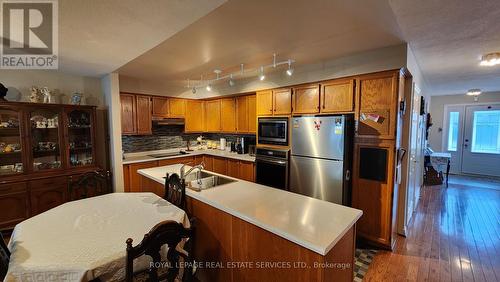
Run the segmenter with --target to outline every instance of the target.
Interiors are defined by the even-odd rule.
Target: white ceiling
[[[257,67],[262,64],[272,63],[272,54],[277,52],[278,60],[295,59],[298,65],[314,63],[354,53],[402,43],[401,37],[395,18],[387,1],[346,0],[317,0],[309,1],[299,0],[229,1],[199,20],[152,49],[118,69],[120,75],[148,80],[150,83],[167,82],[185,85],[186,78],[199,79],[201,74],[214,77],[213,70],[220,68],[226,71],[234,71],[239,69],[241,63],[245,63],[247,67]]]
[[[100,76],[111,72],[155,46],[205,15],[227,0],[149,0],[145,1],[127,0],[64,0],[59,2],[59,69],[64,72],[88,76]]]
[[[428,0],[424,1],[406,0],[390,0],[390,4],[395,14],[405,40],[409,43],[413,51],[432,95],[462,94],[472,88],[479,88],[485,91],[500,91],[500,66],[492,67],[482,67],[478,65],[480,56],[486,53],[500,51],[500,0]]]

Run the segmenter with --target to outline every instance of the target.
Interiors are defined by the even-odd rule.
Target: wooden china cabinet
[[[55,104],[46,104],[15,102],[0,102],[0,230],[9,229],[21,221],[68,201],[68,180],[77,178],[84,173],[100,169],[96,163],[95,140],[96,106],[82,106]]]

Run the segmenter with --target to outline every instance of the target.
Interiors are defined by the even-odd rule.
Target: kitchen
[[[282,1],[185,1],[181,4],[168,1],[46,1],[56,18],[50,18],[57,38],[51,38],[59,69],[0,69],[0,281],[84,281],[311,281],[492,280],[499,277],[496,258],[498,221],[493,212],[499,204],[495,181],[461,172],[460,156],[475,157],[471,169],[484,162],[467,147],[482,146],[484,160],[494,165],[498,160],[495,130],[498,107],[493,87],[497,45],[479,50],[474,42],[464,43],[463,59],[446,49],[455,45],[447,26],[464,35],[473,24],[460,17],[466,10],[481,10],[477,18],[491,22],[500,5],[463,3],[455,11],[429,1],[416,4],[409,1],[292,1],[284,5]],[[3,10],[13,9],[6,17],[20,17],[8,1],[0,1]],[[14,39],[5,37],[4,48],[17,48]],[[464,64],[473,82],[461,77]],[[429,18],[436,9],[449,16]],[[418,35],[433,31],[433,40]],[[474,123],[476,112],[484,123]],[[478,39],[484,31],[470,32]],[[431,66],[443,67],[438,75]],[[426,32],[414,30],[426,25]],[[46,21],[45,8],[39,10]]]

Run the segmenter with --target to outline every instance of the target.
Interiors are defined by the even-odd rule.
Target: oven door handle
[[[257,161],[255,162],[262,162],[276,164],[285,166],[287,163],[286,161],[276,160],[264,159],[260,158],[255,160]]]

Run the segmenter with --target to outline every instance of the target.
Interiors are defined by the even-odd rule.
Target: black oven
[[[288,182],[289,160],[289,150],[279,150],[273,149],[257,148],[256,155],[256,183],[268,186],[285,190],[288,190]]]
[[[279,145],[286,146],[288,145],[288,122],[289,122],[288,118],[258,118],[258,143],[261,144]]]

